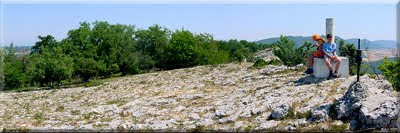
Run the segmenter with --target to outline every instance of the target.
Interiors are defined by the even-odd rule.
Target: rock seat
[[[325,63],[324,59],[322,58],[314,58],[313,71],[314,69],[314,77],[319,78],[325,78],[329,76],[329,70]],[[349,76],[349,59],[345,57],[339,57],[342,61],[339,68],[338,72],[338,76],[342,77],[346,77]],[[333,69],[335,69],[336,63],[332,63],[334,62],[332,60],[331,62]]]

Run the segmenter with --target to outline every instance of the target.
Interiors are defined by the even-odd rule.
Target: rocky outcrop
[[[257,69],[252,68],[253,63],[231,63],[227,64],[202,66],[128,76],[115,78],[99,86],[23,92],[0,92],[0,132],[4,129],[51,129],[96,130],[100,129],[121,130],[189,131],[213,130],[230,131],[268,130],[294,130],[298,131],[317,130],[336,130],[331,126],[333,118],[334,127],[349,128],[347,120],[351,121],[353,130],[372,127],[377,129],[382,128],[393,127],[393,121],[398,115],[396,111],[396,95],[387,81],[374,80],[364,76],[359,84],[350,86],[354,81],[356,77],[345,77],[328,80],[315,78],[311,75],[304,74],[304,66],[289,67],[268,65],[263,68]]]
[[[393,93],[393,89],[388,81],[382,80],[375,80],[370,78],[366,76],[362,76],[360,81],[349,85],[349,88],[343,97],[333,104],[333,113],[332,117],[336,119],[345,120],[350,120],[350,129],[355,130],[372,128],[376,129],[387,128],[396,128],[396,123],[399,115],[398,112],[398,106],[399,102],[395,94]]]

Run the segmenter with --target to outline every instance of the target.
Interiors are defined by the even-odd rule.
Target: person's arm
[[[314,44],[317,48],[318,47],[320,46],[318,42]]]
[[[335,43],[334,46],[333,57],[332,58],[336,59],[338,57],[336,53],[337,47],[337,45]]]
[[[334,48],[333,55],[334,56],[336,57],[337,55],[336,54],[337,46],[338,45],[334,44]]]

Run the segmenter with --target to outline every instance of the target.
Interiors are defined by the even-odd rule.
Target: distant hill
[[[17,52],[18,51],[25,51],[29,50],[34,46],[14,46]],[[7,46],[1,46],[4,48],[9,47],[9,45],[5,45]]]
[[[361,48],[364,49],[365,49],[365,44],[367,45],[369,50],[385,49],[392,48],[396,48],[396,41],[390,40],[383,40],[371,41],[366,39],[362,39],[361,42]],[[305,36],[307,37],[301,36],[288,36],[288,38],[294,41],[296,46],[301,46],[305,41],[312,42],[312,37],[310,36]],[[267,44],[276,43],[279,39],[279,37],[275,37],[273,38],[263,39],[258,41],[254,41],[258,44]],[[357,47],[358,40],[354,38],[352,39],[346,39],[345,41],[348,43],[352,43]],[[341,37],[335,36],[337,40],[343,40]]]
[[[383,40],[371,41],[366,39],[362,39],[361,42],[361,48],[364,49],[365,49],[365,45],[367,45],[368,49],[373,50],[381,49],[396,48],[396,41],[390,40]],[[346,42],[355,44],[355,46],[358,42],[358,39],[352,38],[354,39],[349,39],[345,40]]]

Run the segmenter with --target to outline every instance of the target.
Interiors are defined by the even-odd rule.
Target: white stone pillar
[[[326,18],[326,36],[328,34],[332,34],[333,38],[333,41],[335,41],[334,29],[334,25],[333,18]]]

